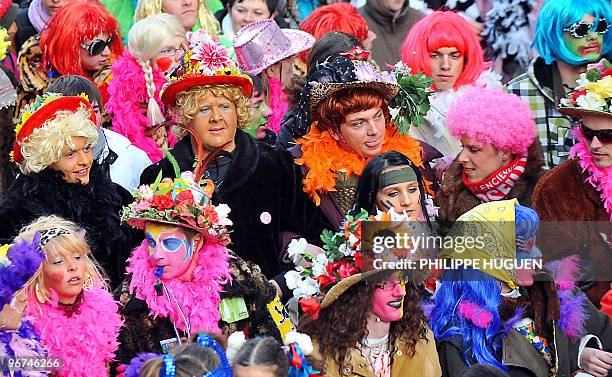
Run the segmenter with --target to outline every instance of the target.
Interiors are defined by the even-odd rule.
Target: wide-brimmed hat
[[[228,50],[213,40],[202,28],[195,32],[187,34],[190,50],[183,55],[178,69],[170,78],[170,82],[161,89],[161,99],[167,106],[175,106],[176,96],[179,93],[195,87],[211,85],[232,85],[238,87],[244,96],[249,98],[252,92],[252,82],[248,75],[241,72],[231,58]]]
[[[270,19],[267,19],[246,25],[239,30],[235,35],[233,39],[233,44],[240,67],[246,72],[256,75],[272,65],[301,52],[310,49],[315,41],[314,37],[308,33],[299,30],[287,29],[281,29],[275,21]]]
[[[23,163],[23,157],[21,150],[20,143],[24,142],[32,133],[36,129],[44,126],[46,122],[53,119],[59,111],[69,111],[76,112],[79,108],[84,107],[90,113],[90,119],[95,125],[97,121],[96,115],[91,106],[86,96],[66,96],[56,93],[47,92],[42,96],[37,96],[35,100],[31,104],[24,106],[21,112],[20,121],[15,128],[16,137],[12,154],[13,160],[18,163]]]
[[[559,112],[574,118],[580,118],[586,115],[599,116],[612,119],[612,63],[606,59],[602,59],[601,61],[595,64],[588,65],[586,73],[582,73],[577,81],[577,85],[565,98],[560,100]]]

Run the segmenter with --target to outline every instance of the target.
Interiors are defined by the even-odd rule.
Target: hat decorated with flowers
[[[22,240],[15,244],[5,245],[0,245],[0,308],[10,303],[15,293],[21,289],[38,270],[41,264],[45,259],[45,255],[40,249],[40,234],[37,233],[32,241]]]
[[[348,215],[337,233],[328,230],[323,231],[321,238],[325,252],[317,255],[310,254],[306,251],[307,241],[303,239],[293,239],[288,248],[289,255],[296,264],[302,257],[310,267],[297,266],[295,270],[287,272],[285,276],[288,288],[292,290],[304,312],[310,314],[312,318],[316,320],[320,309],[328,307],[352,286],[364,280],[372,277],[389,269],[377,269],[373,266],[369,249],[364,255],[364,250],[368,245],[363,244],[362,227],[363,222],[379,222],[383,226],[379,230],[402,232],[409,234],[426,234],[425,224],[414,221],[409,221],[408,215],[395,213],[392,209],[389,213],[378,211],[377,215],[370,215],[365,209],[354,215]],[[393,249],[391,252],[378,256],[383,259],[405,257],[404,253],[397,255]],[[420,258],[424,255],[417,253]]]
[[[238,86],[245,97],[250,97],[252,90],[252,82],[250,78],[239,70],[235,62],[231,59],[229,51],[215,41],[202,28],[197,31],[187,34],[190,50],[183,55],[179,67],[170,78],[170,82],[162,88],[161,99],[166,105],[173,106],[176,101],[176,94],[195,87],[209,85],[219,85],[224,84]]]
[[[584,115],[599,115],[612,118],[612,63],[605,59],[603,59],[597,63],[588,65],[586,73],[582,73],[577,81],[577,86],[565,98],[560,100],[559,112],[563,113],[572,117],[578,118]]]
[[[14,161],[21,164],[23,161],[20,144],[26,140],[32,133],[35,129],[45,127],[47,123],[53,120],[59,111],[70,111],[74,112],[83,107],[90,112],[90,119],[95,125],[97,121],[96,115],[92,108],[86,95],[74,96],[64,96],[58,93],[52,93],[48,92],[41,96],[37,96],[33,102],[23,107],[21,111],[20,120],[15,129],[16,138],[11,156]]]

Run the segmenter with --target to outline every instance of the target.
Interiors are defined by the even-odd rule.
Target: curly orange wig
[[[301,30],[313,35],[317,39],[330,32],[337,31],[346,33],[355,36],[358,40],[362,42],[367,39],[369,30],[367,22],[363,16],[358,12],[356,7],[347,2],[341,2],[319,7],[312,12],[299,26]],[[300,53],[300,57],[305,63],[310,49]]]
[[[95,1],[76,0],[65,5],[51,18],[46,30],[42,32],[40,42],[44,62],[47,66],[51,65],[62,75],[77,75],[88,77],[90,76],[83,70],[80,55],[81,43],[94,38],[101,33],[106,33],[115,39],[109,48],[114,56],[118,56],[123,52],[118,22],[102,5]]]

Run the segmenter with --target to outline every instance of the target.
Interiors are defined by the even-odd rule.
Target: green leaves
[[[588,71],[587,70],[586,77],[588,81],[594,82],[598,81],[600,78],[600,71],[596,69],[592,69]]]
[[[422,73],[416,74],[410,74],[406,67],[402,66],[396,66],[395,73],[400,89],[397,95],[391,102],[390,106],[399,110],[398,114],[393,121],[400,134],[408,134],[410,126],[418,127],[425,121],[424,117],[430,109],[429,96],[431,92],[432,78]]]

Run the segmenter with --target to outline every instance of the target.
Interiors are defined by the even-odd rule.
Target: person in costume
[[[612,325],[607,316],[596,309],[576,286],[579,270],[574,257],[548,264],[545,269],[534,269],[525,263],[540,254],[532,247],[539,220],[536,212],[519,204],[515,199],[480,204],[460,217],[449,233],[449,237],[476,237],[482,240],[469,247],[444,248],[443,256],[447,261],[472,259],[479,261],[477,268],[459,266],[447,268],[442,274],[429,319],[436,338],[443,376],[460,376],[470,365],[489,364],[507,372],[511,376],[569,376],[581,370],[599,376],[607,375],[605,360],[612,356]],[[495,260],[508,262],[499,268],[486,265],[485,261],[493,262]]]
[[[72,0],[34,0],[29,3],[27,7],[20,7],[16,15],[17,31],[15,36],[16,46],[16,50],[19,52],[24,43],[33,36],[41,33],[46,27],[53,15],[55,15],[61,7]]]
[[[128,49],[123,56],[115,60],[111,70],[113,76],[108,85],[109,100],[106,104],[106,110],[112,118],[112,130],[125,136],[138,147],[146,152],[153,163],[158,162],[163,156],[162,149],[170,149],[176,141],[170,130],[163,127],[157,127],[166,121],[165,108],[159,97],[159,92],[166,81],[164,74],[173,71],[177,66],[184,51],[182,47],[186,40],[184,30],[175,16],[163,13],[145,18],[134,25],[128,35]]]
[[[229,52],[214,42],[202,30],[190,35],[190,50],[186,55],[176,75],[161,94],[162,100],[183,123],[194,129],[200,139],[199,144],[193,136],[185,135],[175,146],[170,153],[177,162],[180,172],[191,171],[197,158],[211,161],[206,167],[206,176],[215,183],[214,202],[227,204],[233,209],[229,216],[235,226],[232,236],[232,250],[245,260],[256,263],[270,280],[274,278],[280,286],[284,286],[281,271],[286,268],[280,259],[292,237],[289,232],[298,233],[307,228],[302,223],[307,217],[301,214],[304,199],[299,187],[299,173],[287,151],[274,149],[271,145],[254,141],[243,129],[249,125],[250,106],[249,101],[253,87],[248,76],[241,73],[229,57]],[[174,170],[170,160],[165,158],[143,171],[141,183],[153,183],[161,170],[163,177],[172,177]],[[198,145],[202,147],[204,155],[197,156]]]
[[[248,24],[236,33],[233,39],[233,44],[240,67],[244,72],[259,76],[267,88],[269,105],[273,113],[268,122],[268,127],[277,135],[281,128],[281,120],[289,107],[283,88],[291,83],[291,79],[294,75],[294,63],[297,54],[311,48],[315,40],[313,36],[300,30],[282,29],[272,20],[269,19]]]
[[[56,216],[45,216],[37,219],[22,230],[15,241],[26,240],[30,241],[40,237],[40,246],[45,255],[45,260],[24,288],[28,299],[27,315],[32,317],[36,329],[40,334],[42,344],[47,348],[49,357],[61,358],[63,368],[53,373],[59,376],[108,376],[110,363],[115,357],[115,352],[119,345],[117,339],[122,322],[118,312],[118,306],[108,289],[102,270],[93,257],[86,241],[87,231],[74,223]]]
[[[97,140],[96,115],[87,99],[79,96],[63,96],[56,93],[47,93],[24,108],[20,121],[16,128],[16,137],[12,157],[22,173],[8,190],[4,201],[0,205],[0,212],[3,222],[0,232],[0,239],[4,242],[14,238],[22,227],[42,215],[54,214],[73,221],[87,230],[93,253],[111,279],[111,288],[120,285],[125,268],[125,262],[134,243],[133,238],[137,237],[130,228],[121,226],[119,215],[122,206],[134,201],[129,192],[111,181],[93,157],[92,149]]]
[[[141,352],[164,352],[181,343],[181,338],[202,331],[228,335],[243,328],[251,337],[265,335],[281,338],[281,331],[292,327],[287,317],[277,317],[274,311],[281,303],[275,300],[277,290],[262,274],[258,266],[239,257],[227,248],[229,242],[230,208],[224,204],[216,206],[211,203],[210,196],[214,189],[212,181],[206,179],[204,187],[199,186],[201,171],[199,163],[195,173],[185,172],[177,179],[160,179],[151,186],[141,185],[135,193],[136,201],[124,210],[123,218],[132,226],[144,230],[146,238],[134,249],[127,268],[128,276],[117,293],[122,306],[121,312],[125,321],[120,337],[121,346],[117,354],[119,362],[126,362]]]
[[[468,89],[476,87],[501,88],[498,76],[489,70],[490,63],[485,62],[480,42],[468,22],[462,16],[450,11],[435,11],[417,22],[411,29],[402,45],[402,61],[416,73],[423,72],[433,78],[435,92],[429,98],[431,107],[425,118],[426,122],[422,126],[410,128],[410,135],[431,145],[446,157],[438,163],[437,170],[443,171],[461,151],[461,141],[452,135],[448,128],[447,117],[449,109],[460,96]]]
[[[257,140],[264,141],[274,145],[276,134],[271,130],[267,126],[269,118],[272,116],[272,111],[267,103],[267,88],[265,88],[261,79],[254,75],[249,75],[253,85],[253,91],[250,99],[251,111],[251,118],[249,126],[245,127],[244,131]]]
[[[440,377],[441,373],[434,339],[420,304],[420,294],[416,285],[422,276],[416,272],[410,277],[400,271],[374,269],[366,262],[370,257],[364,247],[366,236],[362,237],[365,221],[380,221],[387,218],[385,213],[372,217],[364,210],[354,216],[349,216],[338,233],[329,232],[322,237],[326,239],[323,253],[315,255],[296,249],[296,253],[304,257],[310,264],[309,269],[300,268],[287,273],[288,284],[294,289],[294,294],[305,314],[300,320],[299,329],[313,338],[313,358],[323,364],[322,374],[329,377],[342,376],[359,376],[396,377],[415,374],[426,377]]]
[[[42,346],[39,334],[35,329],[30,318],[24,318],[27,304],[27,297],[22,289],[35,274],[46,257],[39,249],[40,235],[30,242],[23,240],[14,244],[0,246],[0,283],[2,288],[0,292],[0,303],[2,307],[0,314],[0,357],[3,361],[2,376],[21,377],[39,377],[48,375],[47,371],[28,371],[23,368],[9,368],[7,364],[9,358],[29,358],[41,360],[47,358],[47,349]]]
[[[571,149],[572,159],[563,163],[542,178],[534,190],[532,203],[533,207],[546,222],[542,228],[539,240],[540,247],[553,259],[576,253],[590,266],[591,276],[585,276],[584,281],[590,281],[592,286],[586,291],[592,301],[598,306],[602,297],[610,288],[610,279],[608,266],[606,262],[609,258],[612,224],[612,113],[610,109],[612,102],[612,75],[612,65],[609,61],[603,60],[597,64],[590,65],[586,74],[582,74],[575,91],[571,92],[561,103],[560,112],[576,119],[577,125],[574,129],[574,134],[578,141]]]
[[[569,150],[573,142],[569,132],[571,128],[570,118],[559,113],[556,108],[561,98],[575,87],[575,82],[586,69],[586,64],[596,62],[603,58],[611,58],[612,48],[612,33],[609,26],[612,22],[612,6],[608,0],[559,0],[545,2],[540,10],[536,24],[533,45],[539,56],[532,60],[525,73],[512,80],[508,85],[508,91],[519,96],[530,105],[536,124],[540,141],[542,145],[546,166],[551,169],[569,158]]]
[[[19,66],[21,89],[18,104],[19,108],[33,101],[37,95],[42,95],[54,78],[64,75],[78,75],[88,78],[97,85],[101,92],[104,102],[109,98],[106,89],[110,72],[110,62],[112,56],[119,56],[124,52],[119,34],[117,22],[112,15],[107,12],[102,5],[96,2],[80,0],[74,0],[61,8],[52,18],[44,31],[39,35],[33,36],[24,43],[19,55]]]
[[[0,58],[1,64],[9,70],[19,81],[19,73],[17,65],[17,57],[19,50],[16,45],[16,40],[17,26],[16,19],[18,11],[18,5],[9,1],[7,1],[0,4],[0,40],[1,38],[0,45],[3,47],[0,47]]]
[[[439,191],[435,199],[436,204],[440,206],[439,220],[453,222],[462,214],[481,203],[505,199],[517,198],[522,205],[529,206],[534,187],[543,172],[543,162],[540,145],[536,137],[536,130],[530,109],[520,98],[497,89],[472,88],[456,101],[448,113],[447,124],[452,135],[461,141],[462,150],[446,171]]]

